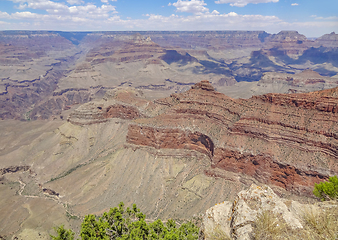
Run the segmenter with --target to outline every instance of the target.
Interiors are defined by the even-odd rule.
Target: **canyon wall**
[[[314,184],[327,179],[332,175],[338,173],[337,158],[338,160],[337,112],[338,100],[336,96],[338,88],[305,94],[274,94],[258,96],[248,99],[232,99],[215,91],[206,80],[193,86],[191,90],[181,94],[173,94],[168,98],[156,101],[160,109],[160,114],[149,118],[139,118],[134,121],[140,125],[129,125],[126,142],[138,145],[143,145],[156,148],[189,149],[196,150],[209,156],[213,168],[249,175],[261,182],[278,186],[298,194],[311,196]]]
[[[73,106],[88,102],[93,99],[102,97],[106,91],[122,86],[129,86],[141,89],[149,90],[148,95],[152,98],[160,92],[163,96],[186,91],[191,86],[204,79],[209,79],[219,91],[235,97],[248,97],[269,92],[279,92],[284,93],[320,90],[338,86],[337,69],[337,33],[327,34],[316,40],[310,40],[295,31],[283,31],[277,34],[269,34],[263,31],[194,31],[170,32],[164,31],[134,32],[96,32],[82,33],[43,31],[0,31],[0,119],[10,119],[31,120],[64,118]],[[303,76],[302,82],[284,80],[273,81],[269,73],[289,74],[288,78],[297,79],[300,72],[310,68],[323,75],[316,78]],[[240,84],[244,81],[253,84]],[[262,80],[261,84],[256,82]]]

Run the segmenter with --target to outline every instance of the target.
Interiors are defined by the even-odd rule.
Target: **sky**
[[[333,32],[338,33],[338,0],[0,0],[0,30],[44,30],[67,31],[194,31],[199,30],[203,31],[222,30],[263,30],[269,33],[277,33],[283,30],[295,30],[308,37],[319,37],[325,34]]]

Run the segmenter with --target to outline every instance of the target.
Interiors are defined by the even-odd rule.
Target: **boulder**
[[[303,229],[301,217],[306,209],[316,208],[317,205],[312,205],[302,204],[298,202],[284,199],[277,196],[271,188],[267,186],[260,186],[253,184],[247,189],[240,192],[232,203],[227,201],[215,205],[207,210],[204,216],[201,230],[200,239],[214,239],[215,235],[219,236],[223,235],[224,239],[249,240],[253,239],[253,231],[257,217],[264,212],[272,213],[274,216],[278,216],[279,220],[287,225],[289,229],[297,230],[298,229]]]

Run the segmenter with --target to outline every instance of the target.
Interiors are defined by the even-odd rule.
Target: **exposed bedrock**
[[[259,181],[266,184],[272,184],[293,192],[304,195],[311,195],[315,183],[322,181],[327,180],[327,176],[316,171],[299,169],[291,165],[278,162],[271,156],[267,154],[261,154],[255,155],[248,153],[241,153],[237,151],[220,148],[216,148],[214,156],[212,161],[213,167],[221,168],[227,171],[242,173],[253,177]]]
[[[118,118],[133,122],[129,124],[126,142],[130,144],[152,147],[156,149],[179,149],[194,150],[207,155],[210,159],[212,167],[220,171],[224,170],[247,175],[263,183],[276,185],[294,193],[311,196],[314,183],[326,180],[329,176],[338,174],[338,129],[337,96],[338,88],[329,89],[317,92],[297,94],[269,94],[248,99],[233,99],[217,92],[208,81],[203,81],[196,84],[188,91],[151,102],[141,98],[139,93],[131,93],[129,89],[118,91],[102,101],[88,103],[81,106],[67,118],[72,124],[85,125],[105,122],[112,118]],[[204,174],[213,175],[213,171],[206,169]]]
[[[70,109],[72,105],[87,103],[86,102],[90,101],[91,94],[88,90],[82,89],[72,89],[61,94],[56,94],[42,102],[33,108],[30,112],[28,117],[33,120],[37,120],[54,118],[62,113],[62,111]],[[64,118],[61,115],[60,118]]]
[[[74,124],[79,125],[87,125],[105,122],[111,118],[115,118],[126,119],[130,120],[143,116],[136,107],[128,105],[122,104],[117,103],[104,105],[105,104],[99,103],[90,102],[81,106],[69,115],[68,121]]]
[[[298,107],[308,109],[312,109],[320,111],[327,112],[338,113],[338,98],[336,97],[325,96],[321,97],[320,95],[302,94],[293,95],[291,94],[278,94],[270,93],[265,95],[257,96],[253,96],[253,99],[259,99],[265,102],[268,102],[276,105],[287,106]],[[326,92],[338,92],[338,88],[326,90]]]
[[[215,148],[212,139],[208,136],[198,132],[191,132],[187,130],[168,128],[164,129],[145,126],[129,125],[127,137],[127,142],[132,144],[153,147],[157,149],[169,148],[170,149],[185,149],[194,150],[208,155],[211,159],[212,167],[232,172],[244,174],[250,176],[263,183],[275,185],[297,194],[311,196],[314,184],[328,179],[328,174],[314,170],[307,170],[279,162],[271,155],[264,153],[255,155],[250,153],[242,153],[239,151],[222,148]],[[215,177],[212,172],[206,171],[205,174]]]
[[[165,148],[195,150],[208,155],[214,168],[248,175],[264,183],[278,186],[294,193],[311,196],[314,183],[325,180],[330,176],[338,173],[338,127],[337,123],[338,117],[336,110],[337,102],[337,89],[331,89],[305,94],[273,94],[275,101],[269,100],[266,95],[245,99],[233,99],[215,91],[208,81],[203,81],[193,86],[189,91],[179,94],[173,94],[168,98],[153,101],[156,107],[152,106],[151,111],[157,108],[158,114],[147,118],[138,117],[129,128],[127,136],[127,142],[133,144],[153,147],[158,149]],[[206,174],[212,175],[212,171],[206,170]]]
[[[137,108],[120,104],[115,104],[106,108],[106,111],[104,115],[105,118],[113,118],[130,119],[134,119],[140,117],[141,115]]]
[[[174,129],[172,128],[167,129],[155,128],[144,126],[133,125],[129,125],[128,129],[127,142],[133,144],[153,147],[157,149],[165,148],[178,149],[184,149],[195,150],[202,153],[206,154],[211,158],[214,154],[214,145],[211,139],[207,136],[199,132],[191,132],[187,130]]]

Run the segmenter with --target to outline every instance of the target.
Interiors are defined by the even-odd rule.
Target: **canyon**
[[[197,82],[207,79],[221,92],[231,97],[249,98],[253,96],[271,92],[279,93],[302,92],[321,90],[337,86],[338,78],[337,52],[338,38],[336,33],[327,34],[315,40],[310,40],[295,31],[283,31],[277,34],[269,34],[263,31],[229,31],[171,32],[64,32],[42,31],[2,31],[0,35],[0,103],[1,107],[0,118],[21,120],[52,119],[69,116],[67,110],[96,98],[102,98],[106,91],[121,86],[148,90],[147,95],[153,99],[173,93],[185,91]],[[301,73],[308,70],[307,74]]]
[[[278,196],[306,203],[315,202],[312,192],[314,184],[325,180],[338,173],[337,156],[337,126],[338,88],[307,93],[269,94],[254,96],[248,99],[234,99],[216,91],[209,81],[204,80],[192,86],[190,90],[180,93],[173,93],[169,97],[149,100],[140,89],[121,87],[108,91],[103,98],[85,103],[69,114],[67,120],[19,122],[11,120],[1,122],[3,131],[1,156],[1,186],[7,197],[3,201],[1,212],[8,211],[7,205],[15,196],[17,212],[23,217],[17,222],[17,216],[11,214],[3,222],[5,236],[35,237],[42,233],[47,237],[53,225],[62,223],[76,230],[83,216],[90,213],[99,214],[122,201],[128,204],[135,203],[143,209],[148,219],[167,218],[183,219],[205,211],[216,203],[233,200],[237,193],[253,184],[268,184]],[[37,200],[40,205],[49,206],[45,213],[52,217],[47,221],[43,221],[36,208]],[[60,213],[54,216],[55,208]]]
[[[48,239],[54,226],[63,224],[77,231],[84,216],[89,213],[99,215],[122,201],[128,206],[134,203],[146,214],[149,221],[159,218],[185,219],[198,216],[216,204],[225,201],[234,201],[238,193],[253,184],[269,186],[277,196],[303,203],[313,203],[317,201],[312,195],[313,185],[338,174],[338,79],[337,56],[338,38],[336,33],[327,34],[315,40],[310,40],[295,31],[284,31],[277,34],[269,34],[263,31],[159,32],[101,32],[85,33],[6,31],[0,33],[0,128],[0,216],[0,237],[24,239]]]

